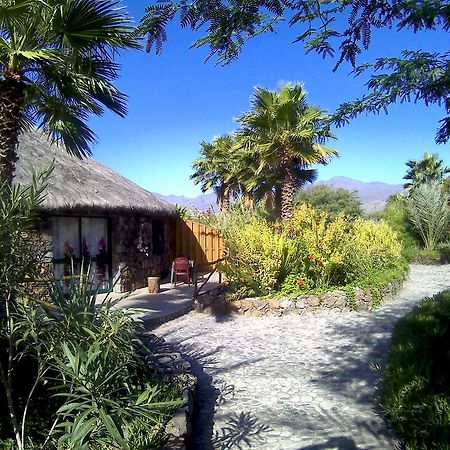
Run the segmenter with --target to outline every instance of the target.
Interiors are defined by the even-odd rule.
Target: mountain
[[[403,184],[390,184],[382,182],[365,182],[342,176],[337,176],[325,181],[320,181],[314,184],[321,185],[326,185],[335,188],[343,188],[352,191],[356,191],[361,201],[366,212],[369,213],[382,210],[388,197],[399,192],[403,191]]]
[[[326,185],[335,188],[343,188],[352,191],[356,191],[361,201],[366,212],[369,213],[382,210],[388,197],[403,190],[403,184],[390,184],[382,182],[366,182],[342,176],[337,176],[325,181],[320,181],[312,185]],[[211,207],[216,208],[216,198],[214,193],[200,195],[194,198],[175,195],[165,195],[155,194],[170,203],[177,204],[196,209],[200,211],[204,211]]]
[[[185,196],[179,195],[170,195],[154,194],[164,200],[170,203],[175,204],[181,205],[191,209],[195,209],[201,211],[205,211],[211,208],[216,209],[216,196],[214,193],[204,194],[198,196],[194,198],[190,198]]]

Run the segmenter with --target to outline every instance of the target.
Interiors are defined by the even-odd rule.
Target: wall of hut
[[[114,278],[119,277],[115,281],[115,291],[124,292],[146,286],[148,276],[155,276],[163,277],[167,275],[171,259],[170,245],[171,239],[171,231],[170,221],[147,216],[130,215],[111,218],[111,235],[112,265]],[[163,249],[154,249],[155,241],[153,233],[155,229],[153,225],[154,220],[164,225],[162,231]]]
[[[175,233],[175,220],[135,214],[129,214],[121,216],[109,217],[109,234],[108,238],[111,263],[111,273],[114,285],[114,292],[125,292],[147,286],[147,277],[152,276],[164,277],[168,275],[175,251],[174,237]],[[52,251],[53,229],[51,216],[45,216],[40,219],[36,235],[46,248],[48,265],[46,269],[50,268],[50,272],[45,270],[47,276],[42,278],[51,278],[48,274],[52,272]],[[159,237],[154,236],[155,229],[158,233]],[[155,222],[159,223],[157,227],[153,226]],[[37,286],[32,286],[34,291]]]

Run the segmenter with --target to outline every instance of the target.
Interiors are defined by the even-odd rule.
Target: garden
[[[51,182],[51,170],[34,175],[30,187],[13,184],[20,134],[29,129],[38,129],[53,143],[59,144],[72,155],[81,158],[89,156],[96,137],[88,121],[108,110],[123,118],[127,112],[126,97],[114,84],[120,74],[116,57],[120,52],[155,45],[158,53],[167,37],[166,28],[180,10],[182,26],[197,30],[207,23],[206,32],[193,46],[207,45],[221,63],[236,59],[246,39],[271,30],[284,14],[290,15],[292,24],[306,24],[306,31],[296,39],[324,56],[335,53],[329,38],[343,38],[335,69],[346,60],[355,67],[356,55],[369,46],[371,28],[392,27],[429,31],[439,25],[448,30],[449,18],[447,9],[419,5],[352,1],[339,8],[322,1],[305,13],[297,4],[257,2],[244,10],[240,2],[225,7],[221,2],[168,2],[147,7],[138,27],[123,7],[113,0],[60,0],[53,2],[10,0],[2,2],[0,61],[0,400],[0,449],[149,449],[164,446],[164,425],[181,402],[178,383],[158,377],[147,358],[149,351],[142,337],[142,327],[131,315],[132,311],[118,310],[107,297],[99,308],[89,285],[89,265],[86,260],[77,277],[70,269],[65,290],[58,282],[48,282],[41,291],[29,290],[30,283],[49,278],[46,248],[34,231],[47,184]],[[404,52],[401,58],[383,58],[355,69],[357,74],[375,70],[367,85],[370,94],[352,103],[343,103],[333,115],[309,103],[303,84],[285,83],[277,92],[257,86],[251,101],[251,109],[238,118],[238,131],[200,144],[200,158],[194,161],[192,178],[204,191],[215,189],[221,213],[197,218],[221,229],[229,254],[221,269],[230,281],[229,299],[290,297],[294,302],[303,294],[322,295],[331,290],[346,291],[350,310],[358,288],[370,292],[370,309],[380,306],[385,288],[403,281],[410,261],[449,261],[448,171],[436,155],[425,154],[422,161],[407,161],[407,193],[390,199],[384,212],[366,218],[353,193],[339,193],[328,209],[300,189],[317,178],[317,166],[329,163],[339,152],[324,144],[336,138],[332,129],[365,111],[380,112],[396,101],[413,99],[448,108],[448,53]],[[447,448],[449,439],[448,368],[448,292],[426,302],[398,324],[379,402],[410,448]],[[346,8],[350,8],[348,28],[339,33],[328,28]],[[448,116],[440,120],[435,141],[445,143],[450,135]]]

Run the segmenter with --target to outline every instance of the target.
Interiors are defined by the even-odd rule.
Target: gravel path
[[[374,312],[298,317],[256,318],[217,318],[193,313],[163,325],[155,331],[188,357],[199,379],[199,413],[196,425],[193,448],[198,450],[221,449],[319,450],[324,449],[394,449],[396,442],[377,412],[373,398],[379,378],[374,366],[384,364],[393,327],[396,321],[407,313],[420,299],[450,287],[450,266],[416,266],[411,267],[410,278],[396,299]]]

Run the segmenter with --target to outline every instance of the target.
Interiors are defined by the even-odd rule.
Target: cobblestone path
[[[319,450],[324,449],[394,449],[397,443],[378,414],[373,398],[380,377],[374,366],[384,364],[394,323],[409,311],[420,299],[450,287],[450,266],[415,266],[411,267],[410,278],[395,300],[372,312],[300,317],[254,318],[218,318],[192,313],[162,326],[155,331],[188,357],[199,379],[199,401],[200,409],[196,424],[193,448],[198,450],[221,449]]]

